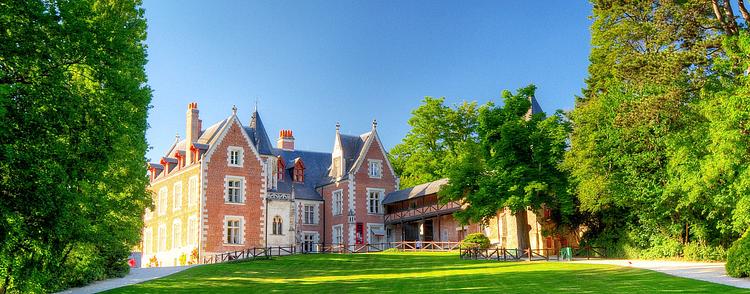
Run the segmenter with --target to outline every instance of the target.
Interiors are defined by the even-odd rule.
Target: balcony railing
[[[385,214],[384,220],[386,224],[391,224],[404,221],[409,221],[427,217],[442,215],[454,212],[461,209],[461,205],[457,202],[450,202],[446,203],[439,203],[402,210],[397,211]]]

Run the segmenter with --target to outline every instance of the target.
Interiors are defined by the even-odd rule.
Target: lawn
[[[298,292],[348,293],[359,291],[385,293],[425,293],[444,292],[541,293],[564,292],[587,293],[709,292],[716,293],[744,292],[743,290],[727,286],[671,276],[653,271],[605,265],[578,264],[559,262],[509,262],[460,260],[456,253],[426,253],[383,253],[347,255],[329,254],[276,257],[271,260],[260,260],[200,266],[160,279],[113,290],[107,293],[147,293],[202,292],[225,293]]]

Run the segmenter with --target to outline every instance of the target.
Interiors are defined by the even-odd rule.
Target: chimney
[[[291,130],[281,130],[279,133],[279,137],[277,140],[277,148],[279,148],[283,150],[292,151],[294,150],[294,139],[293,134]]]
[[[199,118],[199,111],[197,106],[197,102],[189,103],[186,115],[186,140],[185,151],[190,153],[190,147],[192,143],[196,142],[200,135],[202,122]],[[192,156],[188,156],[188,158],[192,158]]]

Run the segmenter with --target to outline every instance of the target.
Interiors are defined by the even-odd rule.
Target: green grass
[[[179,292],[246,293],[287,292],[350,293],[356,291],[387,293],[431,293],[438,292],[545,293],[561,292],[594,293],[702,292],[721,293],[741,292],[741,289],[700,281],[670,276],[662,273],[625,267],[556,262],[509,262],[460,260],[456,253],[377,253],[373,254],[339,255],[333,254],[286,256],[272,259],[200,266],[160,279],[113,290],[107,293],[170,293]]]

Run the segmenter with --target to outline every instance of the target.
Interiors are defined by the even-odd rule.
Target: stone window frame
[[[243,167],[244,161],[244,148],[237,146],[231,146],[227,147],[227,165],[230,167]],[[233,155],[232,157],[233,152],[237,152],[237,157],[235,158],[237,162],[233,164]]]
[[[371,178],[375,178],[379,179],[382,178],[383,174],[383,162],[382,160],[374,159],[368,159],[368,176]],[[376,172],[375,174],[372,172]]]
[[[191,176],[188,180],[188,207],[193,207],[197,205],[199,196],[199,186],[198,175],[193,175],[195,176]]]
[[[173,203],[172,210],[175,211],[181,210],[183,197],[182,181],[178,181],[173,184],[173,191],[172,195],[173,199]],[[177,200],[178,196],[179,194],[179,200],[178,198]]]
[[[241,176],[234,176],[226,175],[224,181],[224,203],[234,205],[245,205],[245,178]],[[239,201],[235,202],[230,200],[229,195],[229,189],[230,191],[229,182],[232,181],[239,181],[239,187],[231,187],[239,189]]]
[[[166,215],[168,203],[168,188],[165,186],[160,188],[158,195],[157,203],[158,207],[157,206],[158,215]]]
[[[366,188],[367,194],[367,198],[366,202],[367,210],[368,215],[383,215],[384,213],[384,209],[383,202],[385,195],[385,189],[379,188]],[[377,211],[373,212],[371,206],[372,199],[371,198],[371,193],[375,192],[376,191],[379,196],[378,197],[377,202],[378,204]]]
[[[182,220],[179,218],[175,218],[172,223],[172,237],[171,248],[174,249],[178,249],[183,246],[181,245],[183,244],[182,239]],[[178,226],[177,230],[175,230],[175,226]]]
[[[245,223],[244,216],[229,215],[225,215],[224,218],[222,227],[223,235],[222,242],[224,246],[240,246],[244,245],[245,241],[244,236],[245,238]],[[228,235],[229,231],[228,222],[230,221],[238,221],[238,225],[239,227],[237,232],[238,234],[237,239],[239,243],[229,243]]]
[[[336,216],[337,215],[343,215],[344,201],[343,193],[343,189],[339,189],[332,192],[332,204],[333,202],[332,209],[332,215]],[[337,201],[336,197],[337,195],[340,196],[340,201]]]

